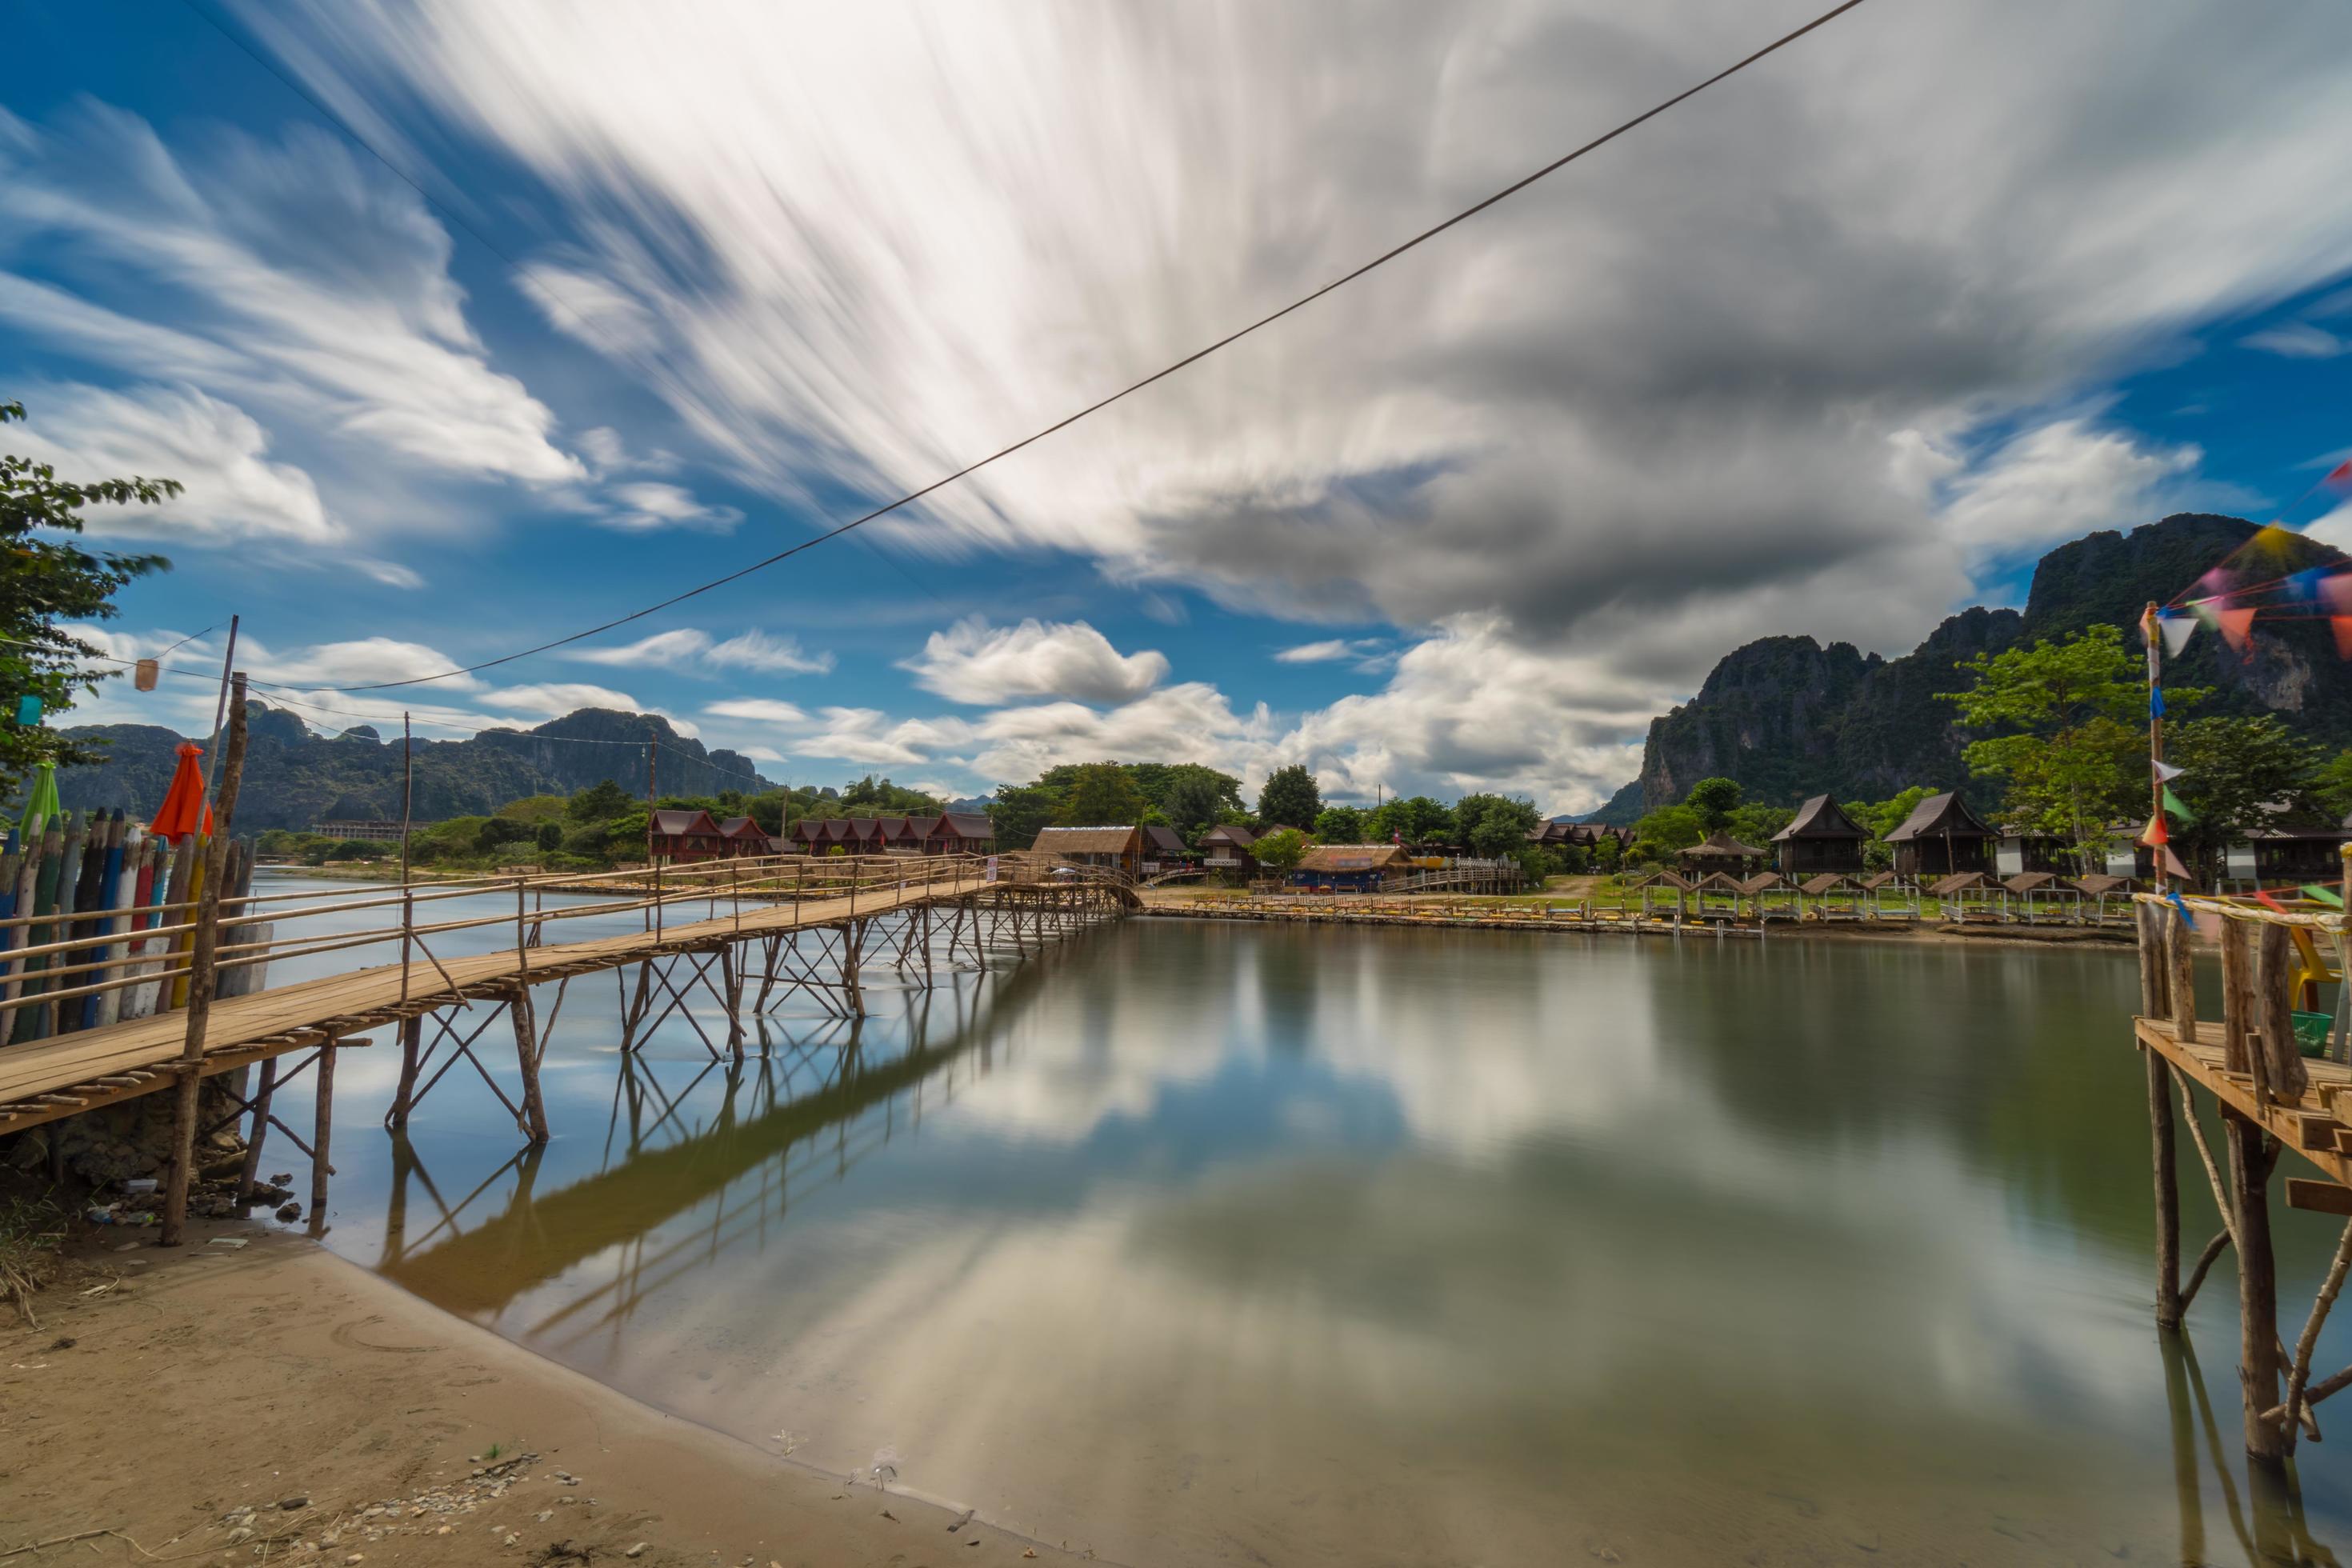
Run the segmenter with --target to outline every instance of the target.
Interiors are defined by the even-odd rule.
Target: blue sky
[[[413,708],[434,733],[535,721],[588,703],[653,708],[793,782],[877,772],[966,794],[1071,759],[1197,757],[1244,774],[1305,761],[1335,796],[1498,786],[1580,811],[1633,775],[1645,723],[1750,637],[1802,631],[1899,653],[1957,606],[2020,598],[2033,558],[2063,539],[2189,509],[2268,517],[2352,446],[2344,381],[2352,344],[2351,14],[2319,3],[2279,8],[2258,31],[2191,5],[1871,7],[1272,330],[889,521],[580,647],[394,694],[331,689],[431,673],[564,634],[767,554],[1018,437],[1292,297],[1804,19],[1799,9],[1677,0],[1627,20],[1606,7],[1188,9],[1177,15],[879,8],[824,17],[766,8],[387,0],[328,6],[36,0],[17,23],[28,59],[0,95],[0,387],[32,413],[9,438],[83,476],[134,470],[184,480],[181,502],[110,526],[173,556],[175,571],[131,589],[108,635],[127,658],[243,616],[247,668],[286,685],[321,729]],[[197,727],[210,700],[186,678],[152,695],[110,689],[94,716]],[[2314,500],[2294,519],[2352,545],[2352,520]],[[193,669],[218,660],[217,633],[173,655]]]

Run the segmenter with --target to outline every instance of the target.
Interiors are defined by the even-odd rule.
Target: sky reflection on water
[[[568,994],[546,1074],[555,1142],[526,1157],[488,1091],[452,1078],[398,1144],[375,1130],[396,1062],[385,1048],[346,1058],[331,1245],[435,1300],[646,1400],[840,1472],[895,1447],[903,1485],[1129,1563],[1353,1561],[1911,1562],[2253,1561],[2255,1531],[2340,1538],[2352,1493],[2328,1448],[2306,1450],[2303,1507],[2257,1506],[2231,1438],[2236,1422],[2234,1294],[2218,1277],[2192,1314],[2201,1366],[2164,1353],[2154,1330],[2142,1078],[2120,1030],[2136,983],[2128,954],[1830,942],[1716,944],[1137,921],[1091,935],[1022,967],[918,991],[879,986],[865,1023],[771,1019],[765,1056],[731,1069],[676,1023],[633,1059],[617,1051],[617,991],[592,976]],[[2334,1238],[2325,1220],[2281,1213],[2282,1300],[2299,1321]],[[2183,1188],[2192,1241],[2213,1225],[2206,1194]],[[2331,1327],[2318,1362],[2352,1361],[2352,1336]]]

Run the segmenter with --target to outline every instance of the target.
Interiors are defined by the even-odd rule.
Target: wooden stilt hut
[[[1948,792],[1924,798],[1902,823],[1886,836],[1895,850],[1895,870],[1915,880],[1957,875],[1966,872],[1989,873],[1993,869],[1993,846],[1997,835],[1969,808],[1958,795]]]
[[[1801,921],[1810,917],[1820,921],[1864,920],[1870,913],[1870,889],[1856,877],[1837,873],[1825,873],[1811,877],[1797,884],[1796,913]]]
[[[1748,876],[1762,868],[1763,863],[1769,858],[1764,850],[1744,844],[1719,830],[1707,836],[1701,843],[1680,850],[1678,855],[1686,875],[1702,879],[1709,873],[1722,872],[1736,879]]]
[[[1864,844],[1868,836],[1827,793],[1806,799],[1790,823],[1772,837],[1780,873],[1792,881],[1826,874],[1854,875],[1864,870]]]

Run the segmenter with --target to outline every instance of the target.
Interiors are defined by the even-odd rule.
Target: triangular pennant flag
[[[2283,913],[2288,912],[2281,902],[2268,891],[2258,888],[2253,892],[2254,899],[2263,905],[2276,911]]]
[[[2185,881],[2192,880],[2188,870],[2168,844],[2160,848],[2159,852],[2168,874]]]
[[[2341,658],[2352,658],[2352,615],[2338,614],[2329,617],[2331,628]]]
[[[2158,779],[2168,783],[2180,776],[2187,771],[2180,766],[2159,760],[2156,760],[2151,763]]]
[[[2199,930],[2194,917],[2179,892],[2176,889],[2168,889],[2167,896],[2186,926],[2193,932]]]
[[[2323,579],[2319,584],[2319,595],[2337,612],[2352,613],[2352,573],[2338,569]]]
[[[2252,608],[2217,609],[2215,613],[2221,634],[2233,649],[2242,651],[2250,640],[2252,626],[2258,612]]]
[[[2317,885],[2305,885],[2300,890],[2307,897],[2338,910],[2344,907],[2342,897],[2335,891]]]
[[[2178,657],[2198,627],[2198,621],[2190,615],[2176,613],[2160,618],[2159,625],[2167,655]]]
[[[2162,846],[2168,843],[2168,832],[2163,816],[2159,814],[2151,816],[2137,842],[2151,846]]]
[[[2332,487],[2352,487],[2352,460],[2347,460],[2326,475],[2322,482]]]
[[[2192,824],[2197,820],[2195,816],[2168,786],[2162,789],[2161,799],[2165,810],[2186,824]]]
[[[2166,710],[2162,689],[2158,687],[2151,687],[2149,693],[2149,710],[2152,718],[2162,718]]]
[[[2187,607],[2201,626],[2219,627],[2219,616],[2210,601],[2200,600],[2189,604]]]

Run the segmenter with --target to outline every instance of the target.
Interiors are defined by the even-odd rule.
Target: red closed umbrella
[[[192,742],[183,741],[177,748],[178,763],[165,797],[150,830],[168,841],[175,841],[200,829],[208,836],[213,826],[209,806],[205,798],[205,784],[197,764],[203,749]]]

